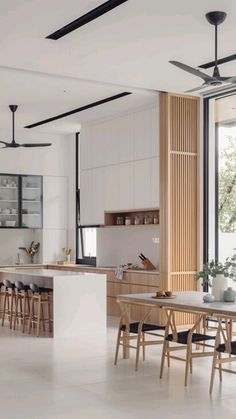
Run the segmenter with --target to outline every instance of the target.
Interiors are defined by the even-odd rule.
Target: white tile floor
[[[113,364],[117,320],[110,318],[106,339],[99,339],[89,336],[81,338],[80,342],[70,341],[56,342],[52,339],[24,336],[19,332],[10,332],[8,327],[0,328],[0,419],[34,419],[38,418],[57,419],[146,419],[153,418],[178,419],[195,419],[236,418],[236,377],[232,374],[224,374],[222,388],[216,380],[212,399],[208,394],[209,378],[211,359],[195,360],[194,365],[194,372],[187,390],[183,385],[183,363],[172,360],[170,370],[165,372],[163,380],[159,380],[160,353],[161,347],[153,347],[147,348],[147,360],[141,364],[138,372],[134,373],[134,353],[130,360],[121,360],[116,368]]]

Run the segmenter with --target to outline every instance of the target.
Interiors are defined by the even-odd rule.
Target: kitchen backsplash
[[[158,266],[159,262],[159,226],[123,226],[125,227],[97,228],[97,266],[115,266],[119,264],[125,264],[129,262],[134,263],[138,263],[141,267],[141,262],[137,255],[141,252],[152,261],[155,266]]]

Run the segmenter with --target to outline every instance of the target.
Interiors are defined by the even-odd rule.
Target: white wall
[[[39,262],[51,262],[63,257],[61,248],[75,243],[68,241],[68,228],[72,226],[69,222],[69,216],[74,206],[74,201],[70,201],[73,195],[73,180],[74,175],[71,170],[72,161],[75,157],[74,152],[75,137],[73,135],[67,136],[37,133],[33,130],[17,130],[17,138],[22,142],[29,142],[33,141],[46,142],[51,141],[53,145],[47,148],[40,148],[8,150],[0,149],[0,173],[27,174],[40,175],[44,176],[44,230],[16,230],[0,229],[0,263],[10,263],[16,260],[17,250],[18,246],[24,246],[29,244],[31,240],[39,240],[41,245],[38,259]],[[1,130],[0,129],[0,139],[11,139],[11,133]]]

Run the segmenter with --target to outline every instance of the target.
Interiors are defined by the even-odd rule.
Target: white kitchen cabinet
[[[152,203],[151,194],[151,159],[147,159],[134,162],[134,209],[140,209],[151,208],[152,206],[151,201]]]
[[[154,208],[159,208],[160,204],[159,195],[159,185],[160,181],[159,170],[160,168],[159,157],[151,159],[151,207]]]
[[[158,117],[157,112],[155,108],[151,108],[144,111],[141,111],[134,114],[134,160],[144,159],[153,157],[158,154],[158,140],[159,136],[158,127],[158,123],[157,119]]]
[[[118,207],[119,209],[120,201],[120,169],[119,165],[112,165],[114,166],[109,166],[105,168],[105,175],[106,179],[105,181],[106,185],[105,194],[105,210],[110,211],[115,211]]]
[[[119,143],[118,141],[119,150],[118,159],[119,159],[118,163],[129,162],[133,161],[134,153],[134,120],[133,115],[128,115],[119,119]]]
[[[91,224],[92,216],[92,170],[88,169],[89,170],[82,170],[80,176],[80,221],[82,225],[89,225]]]
[[[81,225],[87,225],[104,224],[105,192],[105,168],[97,168],[93,169],[85,170],[81,172],[80,197],[80,209]]]
[[[91,219],[91,224],[104,224],[105,199],[105,169],[103,168],[97,168],[92,170],[92,198]]]
[[[86,127],[81,131],[80,138],[80,168],[81,170],[85,170],[91,168],[92,163],[91,160],[91,129],[90,127]]]
[[[117,209],[119,210],[132,209],[134,208],[134,166],[133,162],[129,162],[131,163],[124,163],[119,165],[119,205]]]

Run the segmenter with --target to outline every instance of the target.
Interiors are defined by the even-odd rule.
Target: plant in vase
[[[218,262],[213,260],[203,265],[203,270],[197,273],[194,278],[197,280],[202,280],[202,286],[207,285],[212,288],[212,294],[215,298],[216,301],[223,301],[224,291],[228,288],[228,284],[229,278],[235,280],[236,264],[236,254],[232,257],[226,259],[225,263]]]
[[[36,243],[33,241],[32,241],[29,247],[30,248],[23,247],[19,247],[20,250],[24,250],[30,258],[31,259],[31,263],[34,263],[34,258],[35,254],[39,252],[40,245],[39,241],[38,243]]]

